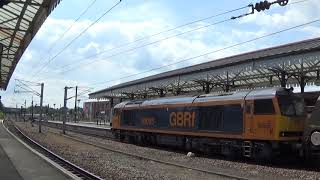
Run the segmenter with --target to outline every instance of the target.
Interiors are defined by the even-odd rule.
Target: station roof
[[[234,89],[240,89],[260,87],[280,86],[280,73],[285,72],[288,84],[299,84],[298,75],[304,74],[309,83],[314,82],[319,80],[320,59],[320,38],[316,38],[255,51],[215,60],[183,68],[162,73],[120,84],[89,94],[90,98],[122,97],[128,94],[138,95],[139,94],[149,95],[156,94],[159,89],[163,90],[169,93],[178,88],[183,92],[198,92],[203,91],[204,86],[207,82],[210,86],[210,91],[223,91],[223,86],[227,84]]]
[[[59,4],[60,0],[0,0],[0,50],[1,54],[0,65],[0,88],[5,90],[14,71],[16,66],[25,50],[45,20],[54,8]]]

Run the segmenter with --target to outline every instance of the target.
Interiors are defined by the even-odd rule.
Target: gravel
[[[268,179],[271,177],[278,179],[320,179],[320,175],[319,168],[313,169],[309,168],[304,168],[299,165],[297,169],[292,163],[303,163],[295,160],[288,162],[282,162],[282,164],[276,164],[262,165],[248,160],[236,161],[232,161],[221,159],[221,157],[196,157],[192,158],[188,157],[184,154],[168,151],[146,147],[138,146],[132,144],[122,143],[110,140],[78,134],[76,133],[68,132],[69,135],[76,137],[83,140],[93,142],[98,142],[106,147],[111,148],[130,153],[132,153],[166,161],[169,161],[193,167],[210,170],[220,171],[224,173],[228,173],[242,176],[246,176],[251,178]],[[51,131],[59,132],[59,130],[51,129]]]
[[[139,159],[109,151],[86,144],[72,140],[71,139],[55,133],[50,132],[57,130],[43,126],[41,135],[38,132],[38,126],[31,127],[30,123],[17,122],[16,125],[30,137],[54,152],[70,161],[91,172],[105,179],[166,179],[170,180],[181,179],[226,179],[221,177],[200,172],[188,169],[184,169],[173,166],[161,164],[153,161]],[[97,139],[100,142],[105,140]],[[118,146],[113,147],[118,149]],[[153,151],[155,149],[149,149]]]
[[[46,128],[44,135],[40,135],[33,129],[23,123],[16,123],[22,128],[33,138],[37,139],[41,143],[58,152],[62,153],[63,157],[70,157],[72,161],[81,164],[87,169],[92,170],[102,177],[107,178],[121,179],[126,178],[135,179],[139,178],[148,179],[195,179],[207,179],[210,178],[200,173],[195,176],[190,176],[190,172],[181,172],[181,169],[177,171],[175,170],[170,171],[172,167],[168,167],[151,162],[133,160],[127,156],[123,156],[116,153],[107,152],[104,150],[97,148],[81,149],[81,146],[87,147],[87,145],[68,140],[64,137],[48,132],[62,132],[59,130],[51,128]],[[198,168],[209,170],[219,171],[225,173],[240,175],[255,179],[268,179],[272,178],[277,179],[320,179],[319,169],[312,169],[292,168],[291,164],[286,167],[279,167],[273,164],[269,165],[262,165],[248,161],[241,162],[237,161],[230,161],[213,157],[187,157],[185,154],[153,148],[137,146],[132,144],[122,143],[110,140],[68,132],[68,135],[90,142],[102,144],[107,148],[111,148],[133,154],[141,155],[152,158],[176,163]],[[63,144],[59,144],[60,142],[67,141]],[[292,163],[301,163],[296,161],[295,161]],[[96,163],[100,163],[98,168]],[[79,149],[75,146],[80,146]],[[109,174],[115,174],[112,176]]]

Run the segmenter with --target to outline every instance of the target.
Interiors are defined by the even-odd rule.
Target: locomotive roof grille
[[[218,94],[215,95],[211,94],[196,96],[176,96],[160,98],[147,100],[140,100],[123,102],[115,106],[115,108],[134,107],[154,106],[159,105],[165,105],[184,104],[188,104],[206,102],[218,101],[233,100],[242,100],[246,99],[250,100],[257,99],[266,99],[275,97],[278,94],[287,94],[287,95],[292,93],[292,89],[289,89],[277,87],[276,88],[272,88],[258,89],[242,91],[237,91],[228,93]]]

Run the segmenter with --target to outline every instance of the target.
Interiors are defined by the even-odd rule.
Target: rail
[[[97,180],[101,180],[101,178],[89,172],[74,164],[58,155],[41,145],[23,133],[20,129],[13,125],[14,126],[11,126],[17,135],[26,142],[39,152],[55,162],[75,175],[81,179]]]

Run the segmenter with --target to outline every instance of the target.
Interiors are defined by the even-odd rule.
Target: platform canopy
[[[25,50],[45,20],[55,7],[59,4],[60,0],[0,0],[0,50],[1,54],[0,65],[0,88],[5,90],[14,71],[16,66]]]
[[[282,86],[282,87],[298,85],[302,87],[302,93],[306,84],[320,83],[320,38],[316,38],[307,40],[259,50],[207,62],[154,75],[120,84],[89,94],[89,98],[95,98],[99,99],[115,97],[134,99],[142,99],[154,96],[182,95],[183,94],[200,94],[218,92],[226,92],[241,89],[256,88],[276,86]]]

